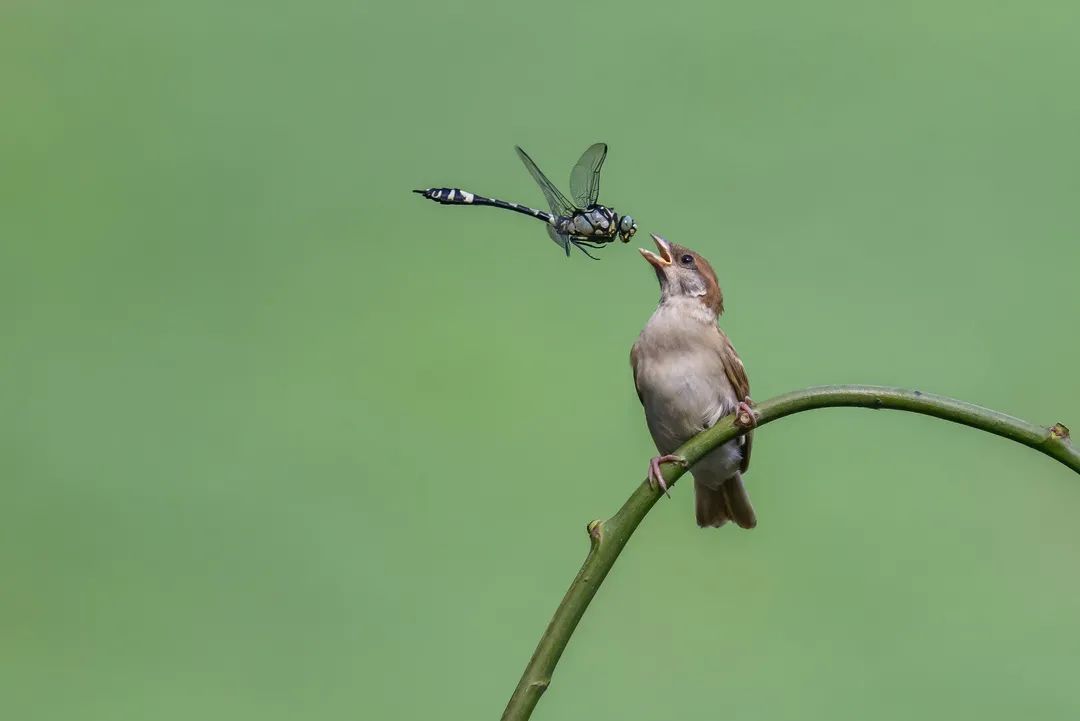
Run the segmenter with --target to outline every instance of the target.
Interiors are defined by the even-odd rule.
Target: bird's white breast
[[[672,299],[660,304],[635,343],[636,379],[652,435],[660,451],[669,452],[734,409],[738,400],[724,370],[720,351],[721,337],[715,326],[715,318],[694,299]]]

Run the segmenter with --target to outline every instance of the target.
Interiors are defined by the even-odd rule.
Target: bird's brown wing
[[[635,389],[642,405],[644,404],[638,379],[638,357],[639,353],[637,344],[635,343],[630,352],[630,362],[634,378]]]
[[[721,341],[718,349],[725,373],[733,388],[739,401],[744,401],[749,395],[749,381],[743,364],[730,341],[723,331],[717,328]]]
[[[749,382],[744,365],[738,355],[726,334],[718,326],[717,328],[721,341],[719,345],[719,354],[726,375],[734,390],[739,401],[746,401],[749,397]],[[742,461],[740,465],[740,471],[745,473],[748,467],[751,453],[753,433],[749,431],[745,436]]]

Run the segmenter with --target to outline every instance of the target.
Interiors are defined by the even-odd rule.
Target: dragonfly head
[[[624,243],[628,243],[637,231],[637,224],[631,216],[627,215],[622,215],[619,221],[619,233]]]

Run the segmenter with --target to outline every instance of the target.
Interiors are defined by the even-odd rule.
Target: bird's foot
[[[752,400],[748,397],[745,401],[740,401],[736,408],[734,422],[737,427],[744,429],[751,429],[757,426],[757,415],[751,406]]]
[[[686,459],[680,456],[671,454],[664,454],[666,455],[656,456],[651,459],[649,463],[648,478],[650,484],[653,488],[657,488],[670,498],[667,485],[660,468],[660,463],[675,463],[686,468],[687,464]]]

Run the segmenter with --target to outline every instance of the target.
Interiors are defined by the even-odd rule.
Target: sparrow
[[[678,447],[728,414],[737,413],[744,427],[753,427],[757,420],[750,406],[749,383],[743,363],[717,321],[723,310],[723,296],[713,269],[706,259],[688,248],[672,244],[653,234],[658,253],[639,248],[644,259],[652,265],[660,286],[660,302],[632,347],[630,358],[637,393],[642,404],[649,431],[660,454],[649,461],[648,477],[651,484],[668,493],[659,464],[669,462],[686,465],[685,459],[672,454]],[[699,527],[720,527],[730,520],[746,530],[756,526],[756,516],[741,475],[747,471],[752,443],[752,431],[718,447],[698,461],[690,471],[694,479],[696,516]]]

